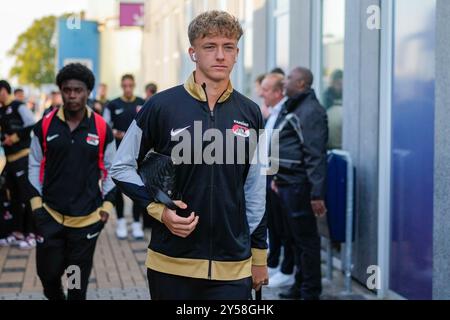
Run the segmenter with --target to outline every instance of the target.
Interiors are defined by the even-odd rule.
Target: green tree
[[[52,41],[56,26],[56,21],[57,17],[53,16],[48,16],[34,21],[32,25],[23,33],[19,36],[15,44],[8,54],[15,58],[15,62],[10,71],[10,77],[17,77],[20,84],[31,84],[35,86],[39,86],[43,84],[54,82],[56,51],[55,45]]]

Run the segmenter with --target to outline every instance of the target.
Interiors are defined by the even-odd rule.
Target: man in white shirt
[[[286,224],[287,220],[282,216],[282,212],[278,195],[271,189],[272,180],[272,176],[268,176],[266,198],[266,208],[268,215],[269,243],[269,250],[268,263],[270,280],[268,285],[272,287],[286,286],[294,284],[294,256],[292,248],[292,243],[286,231],[287,226]],[[265,105],[269,107],[271,111],[270,115],[266,123],[265,128],[268,137],[267,142],[271,139],[276,121],[287,99],[284,95],[283,90],[284,75],[277,73],[271,73],[266,76],[261,85],[261,94],[264,100]],[[284,257],[280,267],[280,256],[282,247],[284,247]]]

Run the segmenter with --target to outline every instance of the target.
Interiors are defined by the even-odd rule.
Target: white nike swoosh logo
[[[101,233],[99,232],[96,233],[91,235],[92,234],[88,234],[87,236],[87,239],[90,240],[96,237]]]
[[[47,142],[49,142],[59,137],[59,134],[58,134],[51,136],[47,137]]]
[[[184,127],[186,128],[176,130],[172,129],[171,132],[171,136],[174,137],[178,135],[182,132],[190,128],[192,126],[187,126],[189,127]]]

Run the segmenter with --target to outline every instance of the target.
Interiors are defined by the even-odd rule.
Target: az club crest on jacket
[[[250,137],[250,132],[249,125],[246,123],[238,121],[234,121],[235,124],[233,125],[232,130],[233,134],[237,136],[240,136],[246,138]]]
[[[94,134],[89,133],[86,139],[86,142],[90,145],[94,146],[98,146],[100,141],[99,136]]]

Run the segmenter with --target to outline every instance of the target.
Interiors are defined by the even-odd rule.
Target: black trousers
[[[116,206],[117,218],[120,219],[124,217],[124,205],[123,194],[118,190],[117,189],[116,196]],[[136,222],[140,222],[140,218],[143,213],[145,210],[141,207],[134,203],[132,205],[133,221]]]
[[[278,267],[280,260],[281,248],[284,247],[284,255],[280,269],[283,274],[292,274],[294,267],[294,256],[293,245],[286,216],[282,209],[279,196],[271,189],[271,184],[272,178],[268,176],[266,195],[266,208],[268,220],[269,246],[268,268],[274,268]]]
[[[4,173],[0,175],[0,239],[6,238],[8,236],[13,232],[13,222],[14,224],[13,216],[11,212],[11,207],[9,193],[6,186],[6,177]]]
[[[81,228],[72,228],[66,227],[56,222],[43,208],[41,212],[36,212],[36,220],[38,235],[43,236],[43,241],[38,240],[36,254],[37,272],[43,286],[45,296],[50,300],[61,300],[65,299],[61,278],[67,270],[69,278],[67,300],[85,300],[90,275],[93,263],[93,257],[98,237],[104,226],[104,222],[99,222],[87,227]]]
[[[310,197],[310,188],[306,185],[285,185],[279,187],[279,194],[281,202],[289,223],[289,229],[293,240],[295,253],[295,259],[297,267],[297,271],[295,277],[295,286],[305,299],[318,299],[322,291],[321,279],[320,238],[318,232],[316,218],[312,211]]]
[[[251,278],[234,281],[216,281],[201,279],[188,278],[162,273],[147,269],[147,275],[149,283],[150,294],[152,300],[251,300],[252,280]]]
[[[6,184],[10,194],[11,202],[11,209],[13,217],[14,231],[18,231],[26,234],[35,232],[30,201],[31,196],[29,180],[28,179],[28,157],[25,157],[13,162],[7,163],[5,168],[6,174]]]

